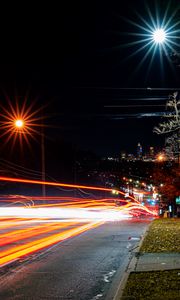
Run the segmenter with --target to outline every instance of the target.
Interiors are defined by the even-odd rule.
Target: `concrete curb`
[[[148,233],[150,225],[153,223],[151,222],[148,226],[139,243],[136,249],[132,251],[132,259],[131,257],[128,265],[123,275],[114,297],[113,300],[120,300],[122,298],[123,292],[127,282],[129,276],[131,272],[135,271],[136,266],[137,264],[139,251],[141,247],[144,240]]]

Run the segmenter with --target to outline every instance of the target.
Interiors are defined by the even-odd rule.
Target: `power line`
[[[163,106],[164,108],[164,104],[152,104],[150,105],[146,104],[148,105],[106,105],[103,107],[108,108],[118,108],[122,107],[120,108],[125,107],[150,107],[154,106],[152,107]]]
[[[115,90],[137,90],[156,91],[179,91],[180,89],[179,87],[166,87],[168,88],[161,87],[163,88],[158,87],[154,88],[148,87],[105,87],[101,86],[103,87],[89,86],[90,87],[86,86],[81,86],[77,87],[73,87],[71,88],[78,89],[94,89]]]

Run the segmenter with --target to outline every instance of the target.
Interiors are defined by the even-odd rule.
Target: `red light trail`
[[[24,257],[28,258],[30,254],[44,251],[43,249],[51,247],[53,245],[101,225],[105,222],[117,221],[144,214],[151,216],[156,216],[158,212],[149,210],[147,207],[143,206],[132,197],[133,201],[129,202],[123,199],[117,198],[107,198],[95,199],[72,197],[52,196],[44,197],[32,196],[12,195],[10,196],[0,196],[1,207],[0,212],[0,245],[1,249],[0,258],[0,267],[18,260]],[[108,188],[88,186],[68,184],[53,182],[46,182],[35,180],[6,177],[0,177],[2,181],[36,184],[45,184],[51,186],[69,187],[101,191],[107,191],[111,193],[112,189]],[[125,195],[125,193],[118,191],[119,194]]]
[[[44,181],[36,180],[24,179],[20,178],[4,177],[0,177],[0,181],[16,182],[22,183],[37,184],[41,185],[44,184],[50,186],[64,187],[71,188],[87,189],[101,191],[105,191],[112,192],[112,189],[108,188],[97,187],[89,186],[80,185],[68,184],[53,182]],[[119,192],[119,193],[124,194],[123,192]]]
[[[4,177],[0,176],[0,181],[14,182],[19,183],[25,183],[32,184],[45,185],[59,187],[73,188],[82,189],[94,190],[99,191],[104,191],[111,192],[114,190],[110,188],[97,187],[93,186],[77,185],[73,184],[69,184],[54,182],[45,181],[35,180],[26,179],[20,178]],[[117,190],[117,193],[123,195],[125,195],[125,193],[121,191]],[[132,199],[132,200],[138,202],[134,197],[130,196],[128,197]]]

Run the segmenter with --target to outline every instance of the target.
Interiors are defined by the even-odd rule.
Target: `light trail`
[[[0,228],[0,230],[4,228],[16,227],[23,224],[27,224],[32,222],[32,218],[29,219],[29,218],[24,219],[24,218],[13,217],[15,218],[11,220],[8,218],[4,218],[6,219],[3,223],[2,220],[3,218],[0,216],[1,223]],[[37,219],[37,221],[41,219],[37,218],[36,221]],[[33,221],[35,220],[34,218]]]
[[[111,192],[114,190],[110,188],[97,187],[91,186],[80,185],[68,184],[55,182],[43,181],[38,180],[34,180],[19,178],[6,177],[0,176],[0,181],[14,182],[19,183],[24,183],[33,184],[44,185],[60,187],[76,188],[79,189],[86,189],[100,191],[104,191]],[[125,193],[121,191],[117,190],[118,194],[120,194],[125,195]],[[128,197],[132,199],[132,200],[138,202],[134,197],[130,196]]]
[[[14,195],[9,196],[1,196],[0,201],[3,205],[0,210],[0,244],[1,248],[0,257],[0,267],[10,264],[23,258],[32,259],[29,255],[40,251],[62,241],[73,237],[101,225],[106,222],[118,221],[143,214],[151,216],[156,216],[157,212],[143,206],[132,197],[133,202],[118,198],[113,198],[87,199],[75,197],[50,196],[46,197]],[[78,188],[95,189],[95,190],[112,192],[112,189],[74,185],[46,182],[47,185]],[[30,180],[26,179],[18,179],[6,177],[0,177],[0,180],[15,182],[22,182],[27,183],[42,184],[43,181]],[[125,195],[125,193],[119,191],[119,194]]]
[[[42,224],[37,227],[32,227],[24,229],[18,230],[0,235],[0,246],[2,246],[22,240],[29,238],[31,238],[40,234],[43,234],[48,233],[57,229],[61,229],[70,225],[74,224],[73,222],[69,222],[64,224],[58,222],[54,222],[54,223],[49,224],[47,229],[47,223],[46,225]],[[1,256],[2,252],[1,254],[0,252],[0,258]]]
[[[93,223],[87,224],[76,228],[67,230],[61,233],[55,234],[50,237],[46,237],[38,240],[39,241],[34,241],[22,246],[18,246],[12,250],[1,252],[0,259],[0,266],[2,266],[17,259],[21,257],[39,250],[52,245],[59,242],[71,237],[75,236],[88,230],[96,227],[102,224],[102,222],[95,222]]]
[[[6,177],[0,177],[0,181],[16,182],[23,183],[36,184],[40,185],[44,184],[50,186],[65,187],[86,189],[101,191],[106,191],[110,192],[113,190],[109,188],[96,187],[92,186],[76,185],[72,184],[68,184],[53,182],[46,181],[34,180],[18,178]],[[121,192],[119,192],[123,194],[125,193]]]

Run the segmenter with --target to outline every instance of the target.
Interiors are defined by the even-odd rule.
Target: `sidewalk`
[[[153,253],[143,253],[145,254],[141,254],[137,259],[137,264],[135,267],[134,271],[139,272],[146,271],[165,270],[180,269],[180,253],[157,253],[159,254]]]
[[[180,219],[159,219],[153,221],[140,244],[138,250],[131,255],[133,255],[129,265],[120,284],[114,300],[126,299],[139,300],[143,299],[156,300],[162,299],[165,300],[180,300]]]

